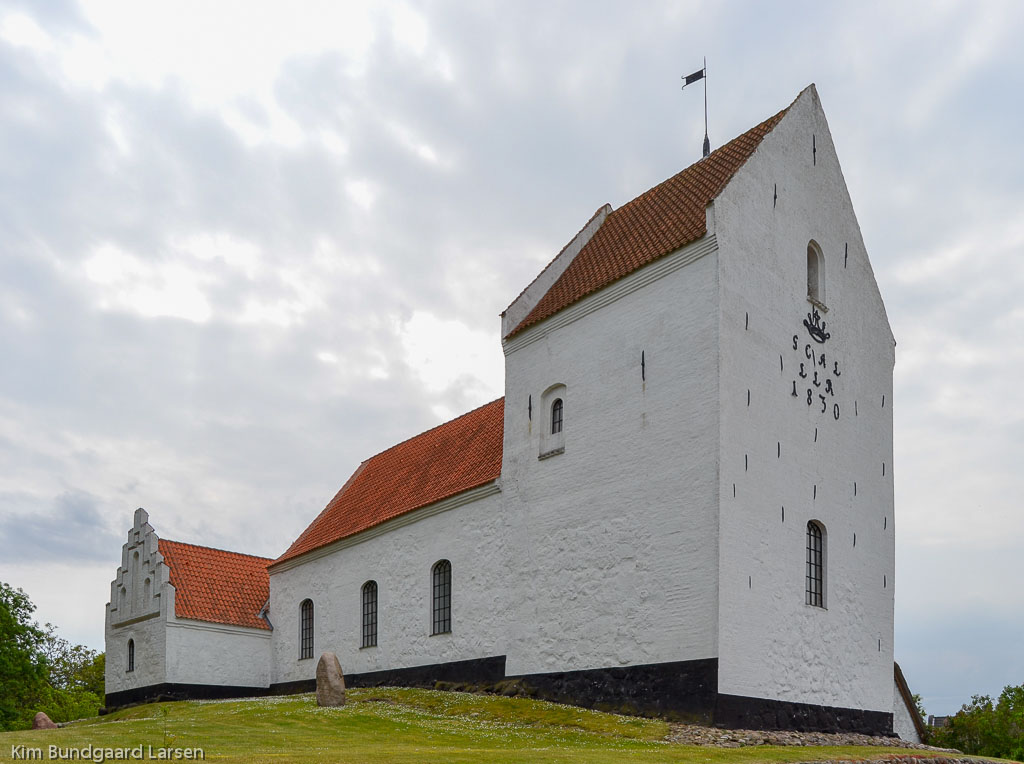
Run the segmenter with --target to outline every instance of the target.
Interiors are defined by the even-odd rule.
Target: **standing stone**
[[[339,662],[334,652],[324,652],[319,659],[316,672],[316,694],[318,706],[336,707],[345,705],[346,701],[344,676]]]
[[[34,716],[32,727],[33,730],[40,729],[57,729],[58,725],[51,720],[45,712],[39,712]]]

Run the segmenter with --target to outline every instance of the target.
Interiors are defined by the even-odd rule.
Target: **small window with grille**
[[[447,560],[441,560],[434,565],[432,571],[433,612],[432,627],[432,634],[451,633],[451,588],[452,570],[451,563]]]
[[[127,665],[126,672],[133,672],[135,667],[135,644],[133,639],[129,639],[127,645]]]
[[[311,599],[305,599],[300,606],[300,659],[312,659],[314,651],[314,607]]]
[[[557,398],[553,403],[551,407],[551,434],[554,435],[562,432],[563,418],[563,402],[561,398]]]
[[[822,526],[811,520],[807,526],[806,561],[806,604],[821,608],[825,608],[825,601],[824,534]]]
[[[362,640],[361,647],[375,647],[377,642],[378,587],[376,581],[366,581],[362,588]]]

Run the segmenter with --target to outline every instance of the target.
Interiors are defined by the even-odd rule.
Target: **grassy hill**
[[[400,762],[489,762],[615,762],[787,762],[877,758],[906,750],[876,747],[757,747],[723,749],[676,745],[664,741],[670,725],[661,721],[612,715],[533,700],[414,689],[375,688],[349,690],[349,705],[336,709],[317,708],[312,694],[236,701],[203,701],[155,704],[126,709],[104,717],[78,722],[58,730],[0,734],[0,761],[17,757],[17,746],[40,747],[46,760],[50,744],[65,748],[97,747],[114,748],[152,747],[155,756],[161,748],[202,748],[207,761],[228,762]]]

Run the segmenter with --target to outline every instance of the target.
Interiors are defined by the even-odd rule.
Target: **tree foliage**
[[[47,668],[43,656],[43,646],[46,634],[29,619],[36,608],[23,591],[0,581],[0,730],[15,729],[23,725],[24,709],[42,690],[46,682]]]
[[[933,730],[929,742],[944,747],[956,748],[970,754],[986,756],[1008,758],[1024,762],[1024,685],[1018,686],[1006,686],[995,703],[988,695],[976,695],[954,715],[950,718],[947,726]]]
[[[58,635],[53,625],[40,626],[30,619],[35,607],[23,591],[0,581],[0,731],[29,727],[36,712],[43,711],[55,721],[63,721],[95,715],[102,704],[104,693],[104,655],[80,645],[73,645]]]

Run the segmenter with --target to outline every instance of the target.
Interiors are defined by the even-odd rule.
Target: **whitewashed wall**
[[[166,624],[166,681],[172,683],[231,686],[239,687],[266,687],[270,685],[271,631],[230,626],[174,618]]]
[[[894,553],[892,432],[893,339],[816,91],[806,91],[714,203],[721,271],[721,472],[719,689],[722,693],[888,712],[892,710]],[[822,317],[831,336],[824,345],[812,341],[802,322],[813,307],[806,298],[806,249],[813,238],[824,252],[827,312]],[[805,604],[806,525],[809,520],[821,521],[827,532],[826,610]],[[826,354],[827,369],[817,367],[822,388],[815,387],[806,345],[817,355]],[[819,398],[826,378],[834,380],[824,414]],[[797,376],[802,361],[809,379]],[[809,386],[813,405],[805,403]]]
[[[644,664],[715,657],[717,555],[717,265],[713,240],[704,240],[626,278],[507,341],[504,458],[502,477],[504,511],[513,525],[514,564],[510,569],[507,672],[516,674]],[[540,460],[551,412],[541,404],[546,390],[554,384],[564,384],[564,453]],[[640,374],[643,353],[647,380]]]
[[[923,743],[912,718],[912,712],[908,707],[899,689],[899,685],[894,681],[893,686],[893,730],[895,734],[905,741],[916,743]]]
[[[477,493],[490,493],[475,501],[436,513],[437,505],[387,523],[388,533],[370,532],[357,537],[357,541],[334,546],[329,554],[309,553],[298,566],[281,565],[271,570],[271,620],[273,624],[273,683],[314,678],[317,659],[323,651],[335,651],[345,673],[359,673],[504,655],[509,621],[505,596],[506,572],[513,565],[508,516],[502,511],[501,498],[492,485]],[[452,632],[432,636],[432,566],[444,558],[452,563]],[[378,646],[361,649],[361,589],[369,579],[378,583]],[[299,607],[307,597],[314,603],[314,658],[299,659]]]

